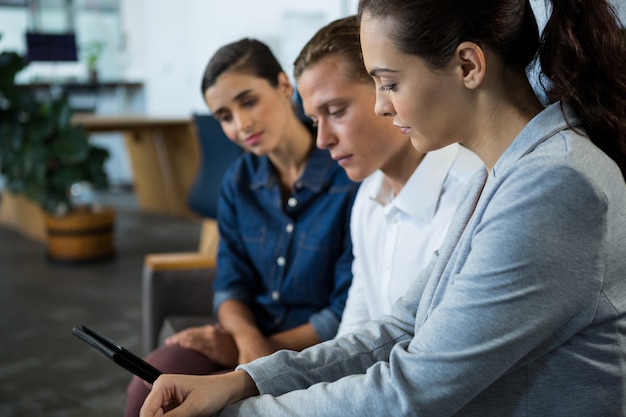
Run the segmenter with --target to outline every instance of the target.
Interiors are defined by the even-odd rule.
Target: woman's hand
[[[254,395],[258,395],[258,391],[253,381],[246,372],[240,370],[221,375],[202,376],[180,375],[162,375],[156,380],[150,393],[146,399],[140,413],[140,417],[191,417],[213,415],[219,411],[227,405]]]
[[[182,331],[164,340],[167,345],[178,344],[185,348],[194,350],[202,354],[217,363],[226,367],[233,367],[237,365],[238,361],[239,353],[233,337],[218,324],[190,328]]]
[[[238,351],[238,363],[242,364],[247,363],[257,358],[273,353],[276,349],[268,338],[265,337],[257,326],[256,321],[252,312],[248,306],[241,302],[236,300],[227,300],[220,305],[217,310],[219,321],[222,325],[225,331],[230,332]]]
[[[257,329],[249,329],[249,331],[239,331],[233,336],[235,339],[239,353],[238,358],[239,364],[243,364],[248,363],[258,358],[272,354],[277,350],[267,337],[266,339]]]

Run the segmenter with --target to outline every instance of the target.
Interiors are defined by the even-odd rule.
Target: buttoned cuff
[[[213,299],[213,314],[217,317],[217,311],[220,304],[228,300],[235,300],[240,301],[243,303],[248,303],[249,299],[249,295],[246,291],[234,289],[225,290],[215,291]]]
[[[326,308],[311,316],[310,315],[309,321],[312,326],[316,332],[319,338],[323,341],[329,340],[334,338],[337,332],[339,325],[339,321],[330,308]]]

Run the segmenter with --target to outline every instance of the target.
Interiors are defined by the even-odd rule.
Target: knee
[[[139,416],[139,412],[150,390],[143,380],[135,376],[133,376],[126,390],[126,398],[125,417],[135,417]]]

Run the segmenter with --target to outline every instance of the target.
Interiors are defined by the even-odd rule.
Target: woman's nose
[[[244,113],[240,113],[235,116],[237,130],[241,132],[248,133],[252,130],[252,118],[248,115]]]
[[[379,116],[386,117],[393,117],[395,114],[395,110],[391,102],[388,98],[384,92],[377,91],[376,96],[376,101],[374,109],[375,113]]]

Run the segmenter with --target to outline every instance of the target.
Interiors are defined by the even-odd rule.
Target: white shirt
[[[428,153],[418,166],[395,199],[382,171],[377,171],[363,181],[356,196],[351,215],[351,231],[354,259],[352,266],[353,279],[337,336],[342,335],[360,328],[368,321],[390,313],[392,304],[401,297],[413,281],[427,265],[432,255],[442,243],[467,181],[483,164],[475,154],[458,144],[453,144],[442,149]]]

